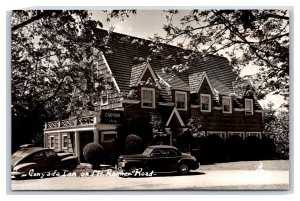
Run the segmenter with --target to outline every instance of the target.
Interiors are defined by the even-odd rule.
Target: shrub
[[[248,136],[250,137],[247,137],[244,143],[245,159],[250,160],[260,160],[264,157],[263,156],[261,148],[261,141],[258,137],[252,136]]]
[[[142,153],[144,151],[143,140],[138,136],[134,134],[129,134],[131,135],[128,135],[125,141],[125,153],[128,154],[133,154]]]
[[[95,143],[90,143],[86,145],[83,150],[83,155],[86,161],[91,164],[93,169],[99,169],[100,167],[100,165],[104,157],[104,151],[103,147],[99,144]]]
[[[206,147],[205,149],[208,161],[208,162],[212,163],[219,162],[223,162],[225,159],[225,145],[224,141],[220,136],[213,134],[214,135],[209,135],[206,139]]]
[[[226,140],[225,145],[227,153],[227,160],[232,161],[238,161],[242,159],[243,159],[244,155],[244,142],[242,138],[240,136],[234,135],[235,136],[231,136]]]

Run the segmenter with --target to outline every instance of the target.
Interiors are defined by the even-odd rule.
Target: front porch
[[[101,121],[100,113],[94,114],[96,115],[77,118],[72,118],[68,119],[49,122],[45,122],[44,135],[44,147],[48,147],[53,149],[56,151],[62,151],[72,153],[82,160],[82,152],[85,145],[92,142],[101,144],[106,150],[110,150],[110,147],[116,135],[116,130],[120,124],[117,123],[113,124],[108,124],[104,119]]]

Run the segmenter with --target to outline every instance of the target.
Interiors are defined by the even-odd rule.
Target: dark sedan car
[[[78,157],[74,156],[69,153],[57,153],[53,150],[48,148],[37,147],[27,146],[23,146],[12,155],[12,160],[11,175],[17,178],[21,177],[23,175],[28,175],[30,171],[37,173],[38,172],[47,172],[57,170],[57,171],[62,170],[70,170],[75,168],[78,164]]]
[[[190,170],[194,170],[199,168],[200,164],[197,162],[196,158],[188,154],[182,153],[175,147],[166,145],[158,145],[154,146],[149,146],[142,154],[124,155],[120,155],[118,162],[118,166],[127,172],[133,172],[137,169],[141,168],[146,171],[153,171],[158,173],[169,172],[177,172],[181,174],[187,174]]]

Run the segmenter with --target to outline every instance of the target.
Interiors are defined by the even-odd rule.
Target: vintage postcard
[[[70,191],[83,190],[145,190],[149,191],[176,190],[198,191],[209,190],[289,190],[289,15],[289,10],[281,9],[232,10],[228,9],[199,9],[192,10],[11,10],[11,131],[11,191],[66,190]]]

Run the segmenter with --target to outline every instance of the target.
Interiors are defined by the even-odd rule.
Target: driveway
[[[288,190],[289,186],[289,161],[248,161],[246,162],[224,163],[209,165],[203,165],[197,170],[192,172],[188,175],[180,176],[171,174],[157,175],[146,177],[130,177],[126,178],[117,176],[114,172],[101,172],[97,172],[91,175],[87,176],[82,170],[80,174],[65,174],[64,176],[54,177],[48,177],[41,179],[30,179],[16,180],[12,179],[11,184],[11,189],[14,190]]]

